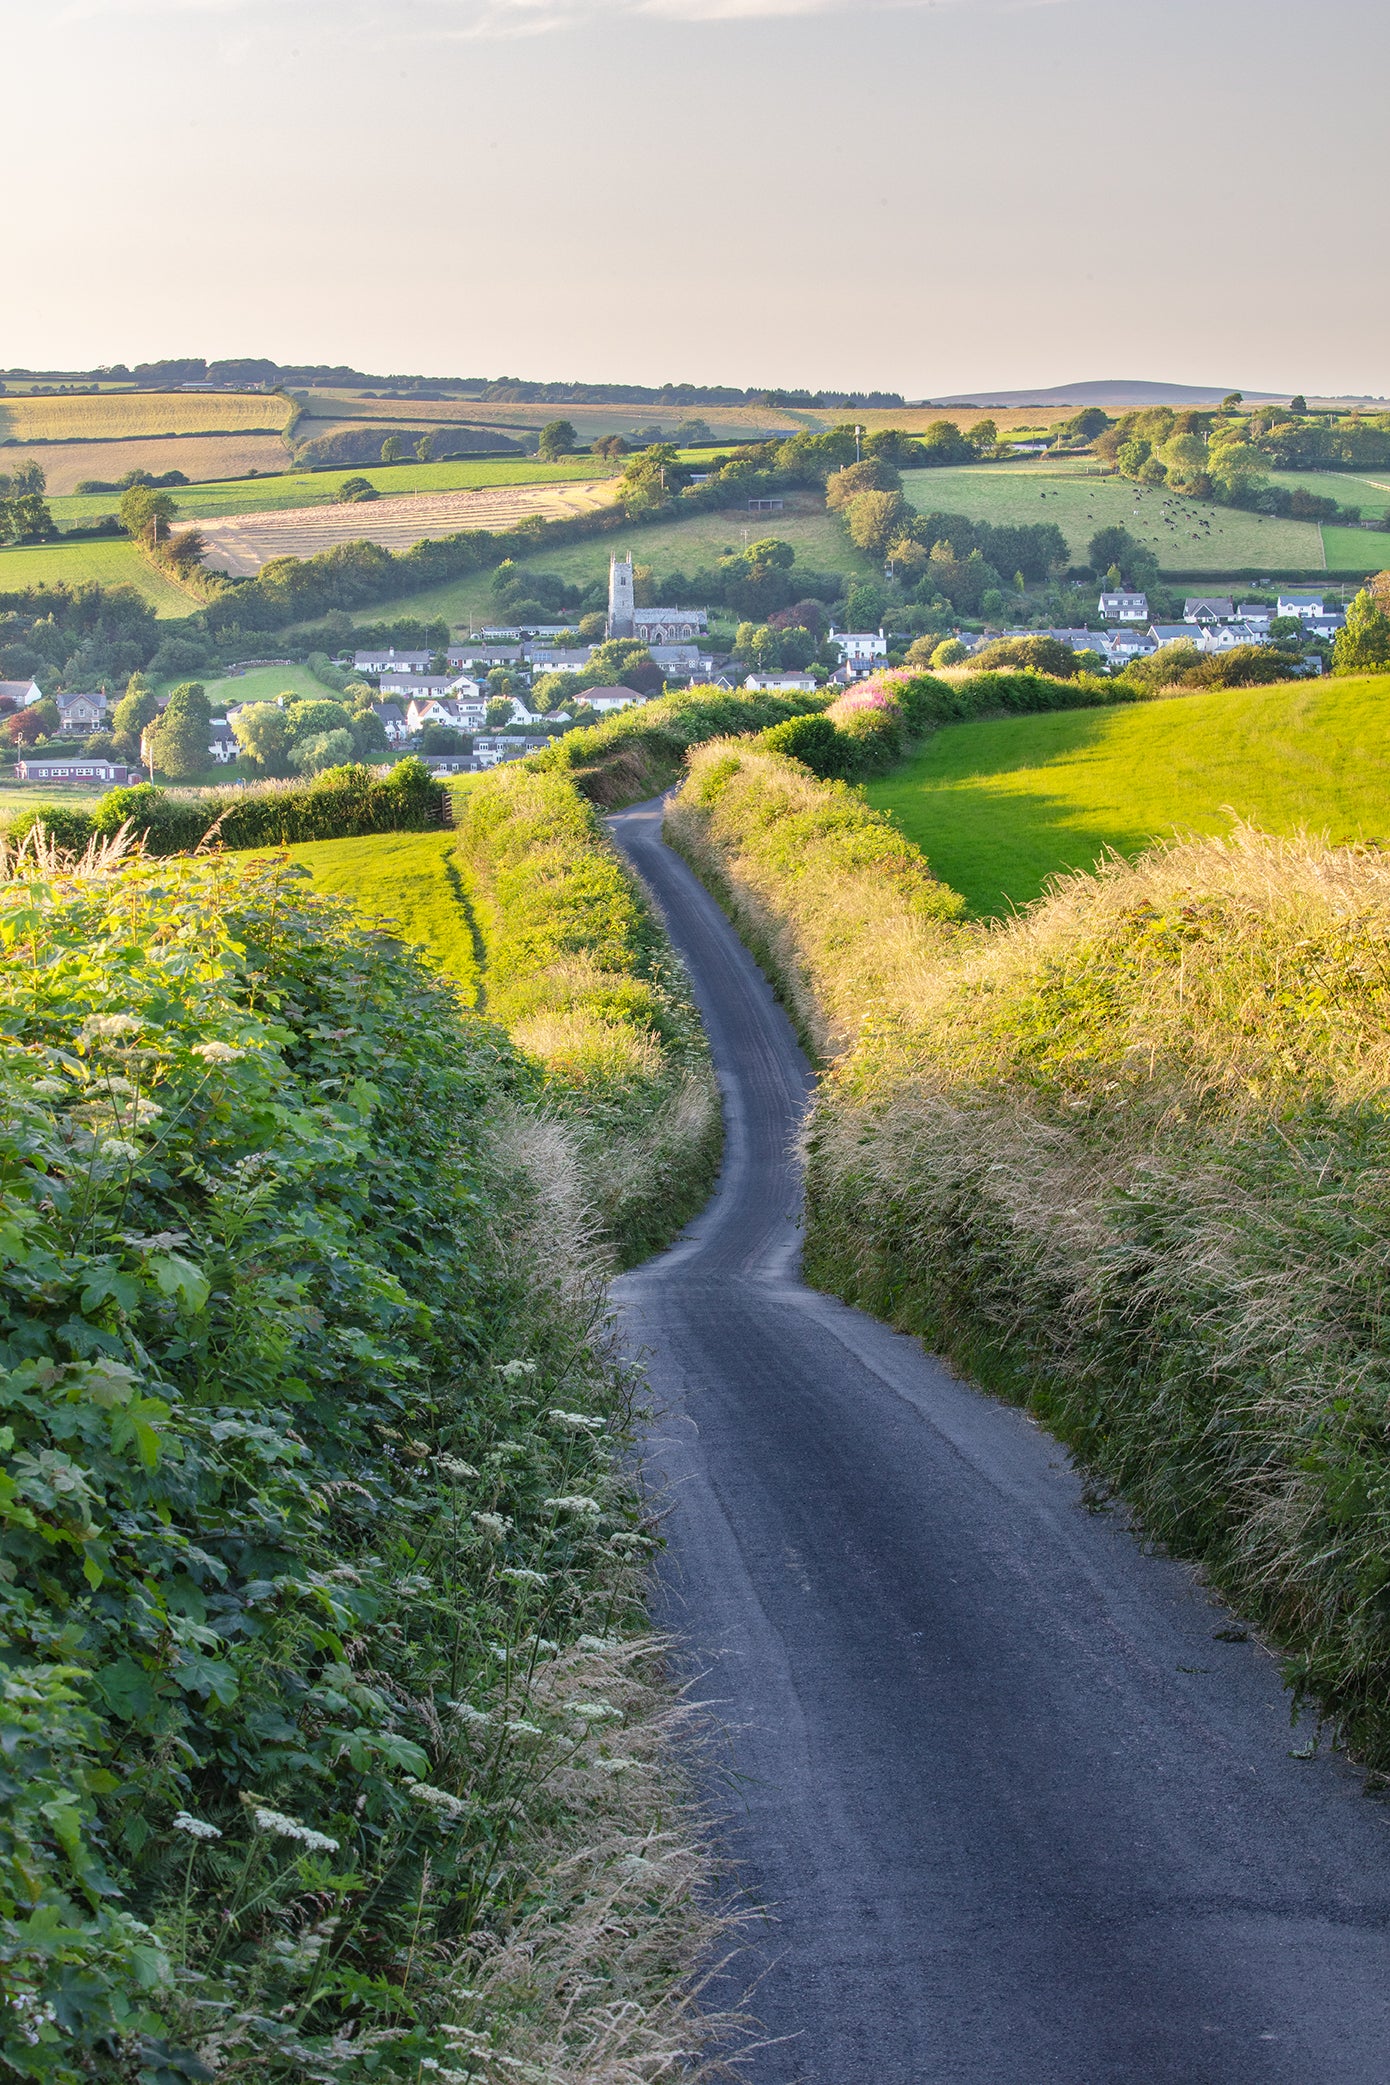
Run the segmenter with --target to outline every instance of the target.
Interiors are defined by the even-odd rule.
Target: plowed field
[[[504,531],[533,514],[553,519],[582,514],[613,500],[616,487],[612,479],[580,481],[561,485],[509,487],[441,494],[408,495],[374,502],[340,503],[235,516],[201,518],[197,524],[207,540],[206,564],[236,576],[254,575],[269,560],[283,556],[306,557],[346,542],[367,540],[399,552],[422,540],[436,539],[467,530]]]

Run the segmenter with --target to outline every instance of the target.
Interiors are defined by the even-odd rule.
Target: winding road
[[[734,1969],[735,1988],[768,2032],[745,2071],[752,2085],[1378,2085],[1390,2079],[1390,1817],[1348,1764],[1325,1754],[1304,1759],[1275,1664],[1183,1566],[1144,1551],[1119,1514],[1089,1512],[1067,1454],[1025,1416],[960,1382],[913,1343],[798,1280],[798,1178],[790,1147],[812,1080],[783,1012],[716,905],[661,837],[661,805],[648,803],[613,818],[613,834],[655,894],[693,978],[723,1091],[728,1141],[717,1195],[671,1249],[616,1284],[628,1343],[646,1354],[660,1415],[649,1451],[669,1501],[662,1601],[727,1737],[736,1776],[726,1837],[746,1894],[765,1909]]]

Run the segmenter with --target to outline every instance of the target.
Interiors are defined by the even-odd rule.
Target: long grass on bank
[[[1376,851],[1252,831],[1174,844],[1064,880],[1024,918],[994,929],[949,924],[947,903],[922,904],[927,869],[899,884],[881,869],[879,826],[862,804],[835,865],[798,874],[796,834],[855,819],[853,802],[756,749],[699,751],[672,820],[673,835],[749,931],[823,1055],[833,1057],[809,1127],[807,1269],[813,1280],[945,1349],[987,1383],[1028,1401],[1177,1551],[1200,1559],[1236,1602],[1287,1647],[1290,1675],[1376,1764],[1390,1764],[1390,1347],[1385,1308],[1390,1237],[1390,868]]]

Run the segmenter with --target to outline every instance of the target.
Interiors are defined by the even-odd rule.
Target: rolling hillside
[[[1225,833],[1235,816],[1285,836],[1304,828],[1341,840],[1390,841],[1390,675],[1175,696],[1137,706],[992,720],[943,728],[914,759],[867,787],[867,797],[924,850],[937,876],[963,894],[976,914],[999,916],[1040,896],[1048,877],[1066,869],[1088,869],[1110,848],[1132,857],[1158,836]]]

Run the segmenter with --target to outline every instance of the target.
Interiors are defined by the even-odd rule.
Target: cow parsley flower
[[[478,1512],[473,1514],[472,1519],[478,1530],[490,1539],[496,1541],[504,1540],[513,1523],[508,1517],[492,1512]]]
[[[519,1586],[532,1586],[541,1587],[548,1583],[546,1575],[525,1567],[507,1567],[498,1574],[503,1581]]]
[[[172,1820],[172,1829],[198,1840],[215,1840],[223,1836],[220,1830],[209,1822],[196,1817],[181,1809]]]
[[[602,1418],[560,1409],[552,1409],[547,1414],[548,1420],[565,1430],[574,1433],[601,1431],[605,1423]]]
[[[436,1458],[436,1466],[448,1476],[460,1481],[478,1478],[478,1472],[472,1465],[451,1455],[443,1454]]]
[[[217,1063],[227,1063],[239,1060],[248,1054],[245,1050],[216,1040],[209,1040],[193,1046],[193,1053],[201,1057],[210,1064]]]
[[[126,1139],[112,1137],[103,1139],[99,1147],[100,1155],[107,1159],[133,1162],[139,1160],[141,1153],[140,1147]]]
[[[544,1500],[545,1507],[555,1512],[597,1516],[601,1513],[602,1509],[598,1501],[586,1495],[573,1494],[549,1497]]]
[[[514,1359],[499,1365],[499,1372],[509,1381],[515,1381],[520,1378],[534,1374],[537,1369],[537,1363],[533,1360]]]
[[[415,1780],[408,1780],[405,1785],[410,1797],[441,1814],[454,1819],[468,1814],[470,1805],[451,1793],[434,1785]]]
[[[265,1806],[255,1806],[252,1811],[253,1821],[257,1829],[301,1843],[308,1852],[321,1851],[330,1852],[339,1850],[339,1841],[315,1830],[284,1814]]]
[[[83,1023],[79,1033],[84,1041],[116,1039],[139,1031],[141,1024],[137,1018],[127,1013],[110,1014],[89,1016]]]

